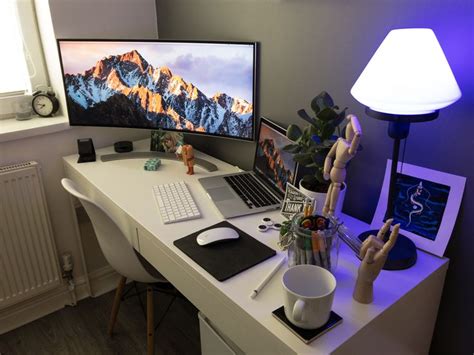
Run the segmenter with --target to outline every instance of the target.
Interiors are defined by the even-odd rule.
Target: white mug
[[[288,320],[296,326],[305,329],[315,329],[320,327],[328,321],[332,306],[336,284],[336,279],[330,272],[320,266],[306,264],[292,267],[285,272],[282,278],[282,282],[285,296],[284,305],[285,314]]]

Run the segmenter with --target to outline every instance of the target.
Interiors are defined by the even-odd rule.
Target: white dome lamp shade
[[[383,113],[399,115],[423,115],[430,114],[455,102],[461,97],[461,92],[441,47],[434,33],[431,29],[420,28],[392,30],[386,37],[363,71],[351,90],[352,96],[358,101],[372,110]]]
[[[461,92],[440,45],[432,29],[418,28],[392,30],[386,37],[361,74],[352,88],[351,93],[354,98],[365,106],[367,115],[380,120],[389,121],[388,134],[394,140],[388,201],[385,219],[394,217],[394,210],[395,190],[400,144],[400,140],[408,138],[410,123],[428,121],[437,118],[440,109],[450,105],[461,97]],[[389,254],[384,269],[398,270],[408,268],[415,264],[417,257],[416,247],[410,239],[400,234],[394,247]],[[359,235],[359,240],[365,240],[370,234],[377,235],[377,230],[370,230]]]

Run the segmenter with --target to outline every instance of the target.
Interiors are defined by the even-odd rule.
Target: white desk
[[[428,352],[448,263],[447,259],[441,259],[419,251],[417,264],[408,270],[398,271],[382,271],[375,284],[375,299],[372,305],[362,305],[351,299],[359,261],[348,247],[342,242],[336,277],[338,281],[333,309],[344,318],[342,323],[307,346],[270,315],[272,311],[282,305],[281,276],[286,267],[282,268],[254,301],[249,298],[250,292],[276,263],[276,258],[270,259],[224,282],[219,282],[173,245],[174,241],[194,231],[219,222],[222,218],[197,181],[199,177],[221,174],[237,170],[237,168],[202,153],[196,153],[200,157],[204,157],[217,165],[220,171],[209,173],[196,166],[194,176],[187,176],[182,162],[163,160],[158,172],[148,172],[143,170],[145,159],[113,161],[105,163],[100,161],[100,155],[113,153],[112,147],[97,150],[97,162],[77,164],[77,155],[72,155],[64,158],[66,176],[77,182],[92,198],[105,205],[118,220],[133,246],[171,282],[224,334],[247,353],[270,354],[312,353],[317,354],[337,353],[392,354],[420,354]],[[163,225],[157,211],[157,207],[151,191],[153,185],[180,180],[185,180],[202,214],[202,218],[185,222]],[[269,216],[280,222],[284,219],[276,212],[260,214],[233,219],[229,221],[277,251],[278,231],[271,231],[262,234],[255,229],[262,217]],[[366,224],[345,215],[342,220],[357,233],[367,228]],[[133,143],[136,150],[148,150],[147,140]]]

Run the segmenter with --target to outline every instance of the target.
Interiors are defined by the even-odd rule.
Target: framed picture
[[[398,163],[398,169],[395,188],[394,224],[401,223],[400,232],[411,239],[418,248],[442,257],[451,236],[461,204],[466,178],[405,163]],[[382,189],[374,217],[371,224],[371,229],[379,229],[382,225],[387,216],[385,216],[388,196],[390,177],[391,160],[388,160]]]
[[[178,148],[184,144],[184,137],[183,133],[177,132],[158,130],[152,130],[151,132],[150,151],[154,151],[170,153],[175,153],[179,152]]]

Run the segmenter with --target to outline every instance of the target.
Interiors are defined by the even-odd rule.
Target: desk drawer
[[[200,327],[201,353],[203,355],[237,355],[244,354],[237,346],[224,335],[219,332],[201,312],[199,312],[198,315]]]

